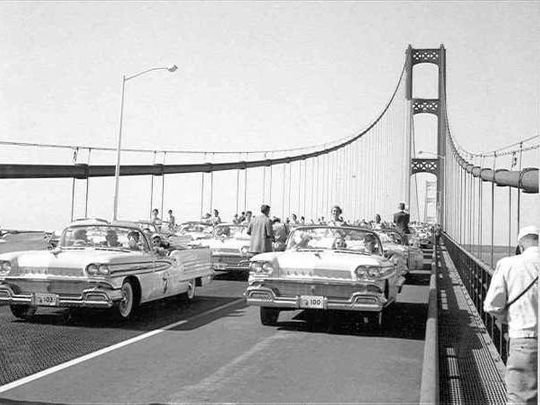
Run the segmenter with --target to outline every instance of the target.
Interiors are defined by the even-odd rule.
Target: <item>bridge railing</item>
[[[484,311],[483,306],[483,302],[486,296],[493,274],[493,270],[486,264],[466,250],[446,233],[442,233],[445,245],[472,300],[485,325],[487,330],[503,361],[506,363],[509,342],[507,325],[500,322],[492,315]]]

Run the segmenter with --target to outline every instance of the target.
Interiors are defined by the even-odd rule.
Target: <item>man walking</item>
[[[271,252],[274,235],[271,221],[269,217],[270,210],[270,206],[263,204],[261,207],[261,215],[258,216],[252,219],[248,226],[247,234],[251,236],[250,243],[250,252],[255,253]]]
[[[489,287],[484,304],[484,310],[494,315],[503,322],[508,324],[510,343],[509,354],[506,365],[505,380],[507,387],[507,404],[537,404],[537,365],[538,343],[537,331],[538,323],[538,274],[540,270],[540,255],[538,247],[539,228],[535,226],[529,226],[520,230],[518,240],[520,255],[503,258],[498,262]]]
[[[408,246],[408,234],[411,234],[408,226],[410,217],[408,213],[405,210],[405,203],[400,203],[398,207],[400,211],[394,214],[393,221],[395,224],[397,229],[399,230],[403,237],[403,244]]]

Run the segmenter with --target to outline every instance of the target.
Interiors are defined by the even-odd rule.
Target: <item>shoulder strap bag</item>
[[[535,284],[538,279],[538,275],[519,295],[505,305],[505,309],[507,309],[520,298]]]

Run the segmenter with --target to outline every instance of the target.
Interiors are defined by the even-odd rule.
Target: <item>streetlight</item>
[[[121,105],[120,116],[119,131],[117,149],[117,157],[115,171],[115,180],[114,203],[113,220],[117,220],[118,204],[118,194],[119,184],[120,166],[121,146],[122,134],[122,130],[123,112],[124,106],[125,84],[127,81],[152,71],[161,70],[166,70],[170,72],[174,72],[179,68],[175,65],[171,65],[167,67],[156,67],[148,69],[131,76],[123,76],[122,86]]]

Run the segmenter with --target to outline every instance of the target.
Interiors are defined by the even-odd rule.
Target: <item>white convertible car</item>
[[[340,310],[362,312],[377,319],[380,326],[383,321],[383,309],[394,302],[405,280],[399,267],[389,254],[384,255],[382,245],[376,233],[370,230],[356,227],[307,226],[298,228],[290,234],[285,251],[259,254],[251,259],[250,272],[246,294],[247,304],[259,306],[261,322],[265,325],[276,325],[281,310]]]
[[[249,261],[253,254],[249,252],[250,241],[250,237],[247,233],[247,225],[233,224],[218,224],[214,229],[213,238],[199,241],[202,245],[210,247],[212,258],[212,266],[215,271],[220,271],[249,272]]]
[[[120,318],[130,318],[139,304],[181,294],[190,300],[194,297],[195,288],[211,281],[212,275],[209,248],[153,247],[145,234],[135,222],[109,222],[102,220],[84,220],[72,223],[62,233],[57,247],[51,250],[4,253],[0,255],[0,303],[7,303],[16,317],[26,319],[32,317],[38,307],[69,307],[114,308]]]
[[[403,245],[401,233],[394,229],[383,229],[377,231],[382,243],[385,252],[393,254],[396,258],[401,256],[405,265],[403,274],[407,274],[412,270],[419,270],[423,269],[424,263],[423,251],[419,247],[412,245]]]

